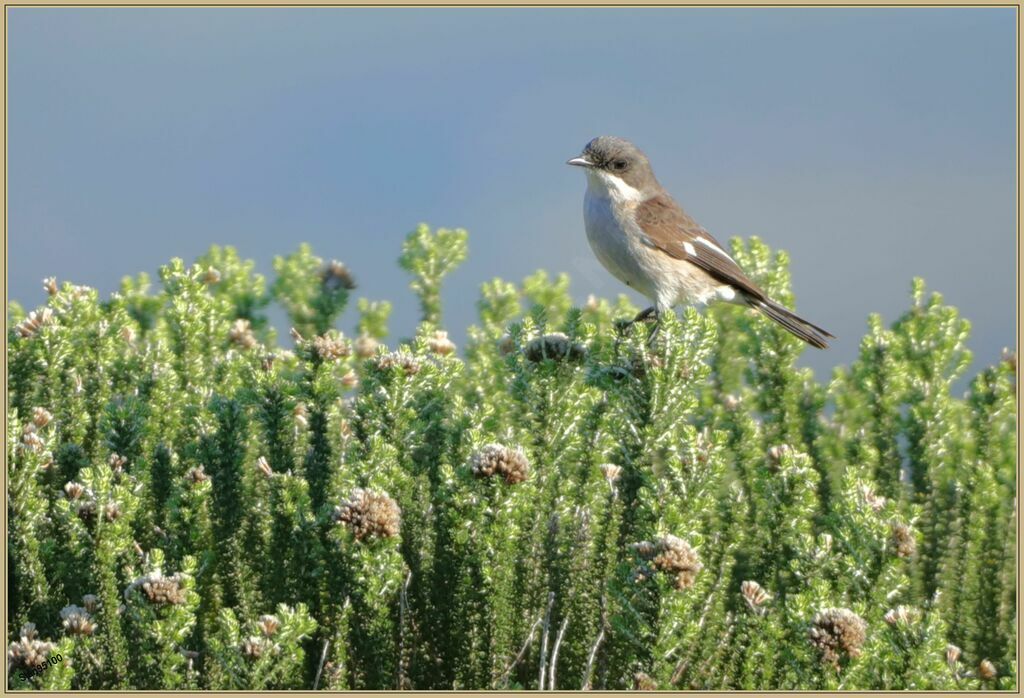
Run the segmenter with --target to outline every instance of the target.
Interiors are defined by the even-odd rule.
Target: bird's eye
[[[626,160],[620,160],[616,160],[611,163],[612,169],[616,171],[621,171],[625,170],[628,164]]]

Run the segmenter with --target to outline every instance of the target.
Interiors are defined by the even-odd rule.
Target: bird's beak
[[[566,164],[574,166],[587,167],[592,167],[594,163],[581,156],[568,160]]]

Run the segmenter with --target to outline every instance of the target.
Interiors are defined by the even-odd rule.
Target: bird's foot
[[[657,322],[658,315],[655,307],[651,306],[641,311],[631,320],[624,320],[620,319],[615,321],[615,326],[621,335],[630,329],[636,322],[648,322],[653,321]]]

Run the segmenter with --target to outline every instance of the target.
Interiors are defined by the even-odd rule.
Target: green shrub
[[[441,283],[466,257],[466,231],[418,228],[407,239],[400,259],[422,308],[422,322],[407,342],[385,346],[390,303],[359,298],[351,340],[337,328],[355,284],[343,263],[324,263],[307,245],[275,261],[272,288],[231,248],[214,247],[191,268],[176,258],[160,270],[158,292],[142,273],[102,303],[94,290],[47,280],[48,302],[28,314],[13,304],[8,311],[9,686],[20,689],[819,689],[1015,689],[1016,362],[1013,354],[975,376],[964,398],[952,392],[970,362],[967,322],[915,279],[910,309],[889,327],[872,315],[858,358],[824,385],[794,363],[804,345],[770,323],[731,306],[667,317],[657,344],[647,346],[645,329],[615,323],[637,311],[624,297],[572,306],[568,276],[538,272],[517,285],[498,278],[482,286],[478,322],[460,353],[442,326]],[[732,246],[737,259],[776,297],[791,302],[786,257],[753,240]],[[263,312],[273,297],[292,321],[294,349],[280,348]],[[18,672],[59,651],[64,660],[24,679]]]

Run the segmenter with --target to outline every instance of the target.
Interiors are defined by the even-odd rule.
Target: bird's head
[[[616,198],[644,200],[660,188],[646,155],[629,140],[612,136],[599,136],[588,143],[578,157],[569,160],[567,164],[585,168],[589,183],[594,188]]]

